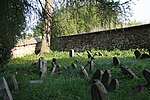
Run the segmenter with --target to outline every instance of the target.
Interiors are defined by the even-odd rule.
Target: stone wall
[[[42,41],[40,41],[40,38],[35,38],[37,39],[33,38],[30,38],[32,39],[23,39],[19,40],[17,44],[15,46],[11,51],[12,51],[12,58],[20,57],[30,54],[34,54],[35,52],[35,48],[37,43]]]
[[[144,25],[143,25],[131,27],[119,29],[108,30],[104,31],[94,32],[84,34],[74,35],[58,37],[56,46],[57,44],[56,50],[67,51],[71,49],[73,49],[76,51],[81,51],[88,50],[93,48],[98,49],[105,49],[109,50],[118,49],[128,49],[145,48],[149,48],[150,46],[150,24],[146,24]]]

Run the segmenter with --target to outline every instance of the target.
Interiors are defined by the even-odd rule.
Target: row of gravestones
[[[0,98],[3,100],[13,100],[12,95],[10,91],[9,87],[5,78],[3,76],[0,80]],[[12,75],[12,80],[14,88],[14,92],[18,93],[19,92],[19,88],[18,83],[16,79],[15,75]],[[13,92],[13,91],[12,90],[12,92]]]

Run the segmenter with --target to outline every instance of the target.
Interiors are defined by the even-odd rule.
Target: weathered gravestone
[[[129,92],[129,95],[132,95],[143,92],[144,90],[144,89],[143,85],[139,84],[141,85],[138,85],[132,88],[131,92]]]
[[[53,75],[57,67],[57,66],[53,61],[52,64],[52,68],[51,75]]]
[[[75,69],[77,68],[77,65],[74,63],[72,63],[71,66],[74,70]]]
[[[112,79],[109,87],[109,90],[115,90],[119,89],[119,81],[116,79]]]
[[[120,67],[123,73],[128,76],[128,77],[132,79],[133,78],[137,78],[137,77],[132,71],[129,67],[128,69],[128,66],[125,65]]]
[[[109,85],[111,80],[111,74],[110,70],[105,70],[105,71],[102,76],[101,82],[102,82],[106,89],[109,89]]]
[[[97,82],[91,86],[91,92],[92,100],[109,100],[107,91],[103,84],[99,81],[101,80],[97,80]]]
[[[148,85],[150,85],[150,71],[147,69],[145,69],[145,71],[144,69],[142,73]]]
[[[89,58],[93,57],[92,53],[88,50],[87,52],[88,54],[88,58]]]
[[[7,83],[4,77],[2,77],[2,79],[0,81],[0,97],[3,97],[4,99],[5,100],[13,100],[12,96]]]
[[[120,66],[120,62],[119,58],[115,57],[113,57],[113,64],[116,66]]]
[[[86,80],[90,81],[88,80],[90,79],[88,73],[84,67],[84,66],[81,65],[81,67],[80,65],[81,71]]]
[[[140,51],[138,50],[137,50],[133,52],[135,53],[134,54],[137,59],[142,57],[142,55]]]
[[[89,62],[90,62],[90,68],[89,69],[92,74],[94,67],[94,58],[92,56]]]
[[[39,63],[40,73],[40,77],[43,78],[47,72],[47,61],[45,61],[41,56],[39,59]]]
[[[17,92],[19,92],[19,88],[18,83],[16,79],[15,75],[12,75],[12,81],[14,86],[14,90]]]
[[[71,57],[74,57],[74,50],[72,48],[69,53],[70,58]]]
[[[94,84],[95,82],[95,80],[100,80],[100,82],[103,74],[103,71],[102,71],[98,69],[93,75],[90,81],[91,84]]]

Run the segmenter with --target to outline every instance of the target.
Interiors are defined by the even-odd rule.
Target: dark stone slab
[[[144,69],[142,73],[147,83],[150,84],[150,70],[146,69],[145,70]]]
[[[109,89],[110,90],[115,90],[119,89],[119,81],[117,79],[113,79],[110,84]]]
[[[72,57],[74,57],[74,50],[72,48],[69,52],[69,56]]]
[[[91,92],[92,100],[109,100],[107,91],[103,84],[98,80],[97,81],[97,82],[91,86]]]
[[[91,84],[94,84],[95,82],[95,80],[100,80],[100,82],[103,74],[103,71],[102,71],[98,69],[93,75],[90,81]]]
[[[120,66],[120,62],[119,58],[115,57],[113,57],[113,64],[116,66]]]
[[[124,65],[120,67],[123,73],[132,79],[133,78],[137,78],[137,77],[132,71],[129,67],[128,69],[128,66]]]
[[[140,51],[138,50],[137,50],[133,52],[135,53],[134,54],[137,59],[142,57],[142,55]]]
[[[101,81],[107,90],[109,87],[109,86],[111,79],[111,74],[110,70],[105,70],[105,71],[102,76],[102,80]]]

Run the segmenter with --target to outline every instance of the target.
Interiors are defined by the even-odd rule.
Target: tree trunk
[[[44,29],[43,27],[44,30],[41,32],[43,32],[42,35],[42,39],[41,43],[42,41],[41,48],[39,55],[42,55],[46,53],[49,53],[50,49],[50,44],[51,30],[51,25],[52,15],[53,9],[52,4],[53,6],[53,0],[46,0],[45,8],[43,16],[44,18],[44,27],[43,25]]]

